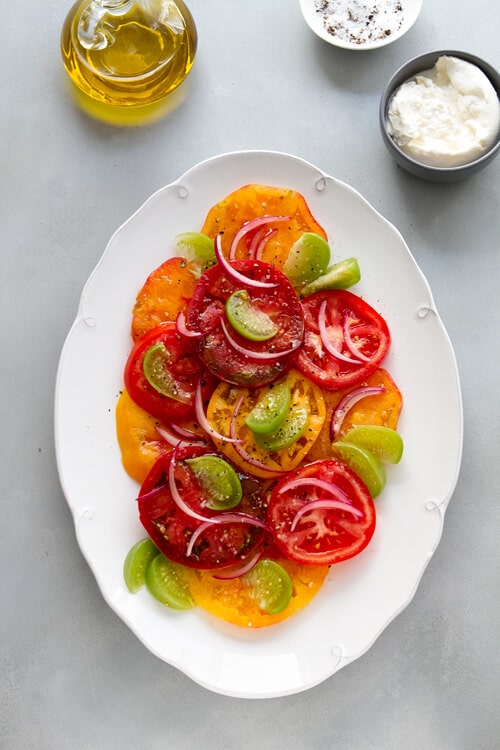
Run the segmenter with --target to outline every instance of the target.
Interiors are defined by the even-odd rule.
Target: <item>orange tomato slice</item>
[[[252,597],[249,587],[245,586],[244,579],[217,580],[210,571],[190,571],[190,590],[196,604],[204,610],[217,617],[238,626],[248,628],[259,628],[275,624],[295,614],[306,606],[319,591],[329,570],[329,566],[315,566],[301,565],[280,557],[277,561],[288,572],[292,580],[293,588],[292,597],[287,607],[280,614],[270,615],[260,610],[256,601]]]
[[[174,257],[167,260],[151,273],[137,295],[134,307],[131,330],[133,339],[136,340],[149,330],[164,322],[175,321],[179,311],[187,312],[189,302],[200,274],[199,264],[181,257]]]
[[[228,195],[210,209],[200,232],[213,238],[223,230],[222,246],[225,254],[229,254],[229,249],[234,236],[246,221],[267,215],[272,216],[290,216],[289,221],[269,225],[277,230],[269,239],[265,246],[261,259],[281,268],[294,242],[305,232],[314,232],[327,239],[326,232],[313,216],[303,195],[294,190],[257,184],[250,184],[242,187]],[[246,258],[245,244],[242,240],[238,248],[237,258]]]
[[[402,407],[402,396],[400,391],[392,378],[386,370],[380,368],[355,387],[370,386],[381,386],[385,388],[385,392],[362,399],[347,412],[339,433],[340,438],[355,426],[366,425],[372,425],[385,426],[395,430],[397,426],[400,412]],[[326,408],[326,417],[321,431],[315,443],[307,456],[310,461],[331,457],[331,449],[330,424],[333,411],[342,398],[354,388],[347,388],[342,390],[333,392],[323,391]]]
[[[219,383],[210,400],[207,411],[207,419],[215,431],[227,437],[231,437],[231,422],[236,406],[242,396],[243,400],[234,419],[235,433],[241,441],[241,450],[263,466],[257,466],[244,459],[232,443],[213,438],[218,450],[238,467],[254,476],[262,478],[273,478],[283,471],[289,471],[297,467],[308,453],[320,433],[325,419],[326,411],[321,389],[296,370],[291,370],[285,377],[275,382],[288,381],[291,391],[291,406],[306,406],[309,415],[307,427],[303,435],[289,447],[278,451],[270,452],[258,446],[251,431],[245,424],[245,419],[256,404],[260,397],[269,391],[270,386],[258,389],[241,388],[225,383]]]

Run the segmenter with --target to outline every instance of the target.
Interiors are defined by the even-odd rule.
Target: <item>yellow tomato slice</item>
[[[123,390],[118,400],[116,408],[116,434],[121,453],[123,466],[126,472],[134,479],[141,484],[152,466],[159,457],[169,449],[159,436],[155,426],[159,424],[157,420],[133,402],[127,391]]]
[[[402,407],[402,395],[394,381],[386,370],[380,368],[355,387],[372,386],[381,386],[386,389],[383,393],[372,395],[359,401],[346,415],[339,432],[339,438],[355,426],[366,425],[374,425],[385,426],[395,430],[397,426],[400,412]],[[320,434],[308,456],[310,461],[332,457],[331,447],[330,426],[333,411],[342,398],[354,388],[347,388],[342,390],[333,392],[323,391],[326,408],[326,417]]]
[[[190,571],[190,590],[196,604],[206,611],[219,618],[238,626],[248,628],[259,628],[275,624],[295,614],[308,604],[320,589],[329,570],[329,566],[311,566],[298,564],[280,557],[277,561],[288,572],[292,580],[293,588],[292,598],[286,608],[280,613],[271,615],[261,611],[256,601],[251,595],[251,591],[242,578],[237,578],[230,580],[217,580],[210,571]]]
[[[223,230],[222,246],[225,254],[229,254],[229,248],[234,237],[245,222],[263,216],[290,216],[289,221],[268,225],[276,231],[266,243],[261,259],[281,268],[287,257],[293,243],[305,232],[313,232],[327,239],[326,232],[313,216],[303,195],[294,190],[257,184],[250,184],[242,187],[227,196],[211,208],[206,217],[201,232],[213,238]],[[246,257],[244,242],[241,242],[237,253],[238,258]]]
[[[134,307],[131,331],[134,341],[149,330],[164,322],[175,321],[179,311],[186,312],[197,281],[200,274],[199,264],[194,261],[188,261],[181,257],[174,257],[167,260],[151,273],[138,293]]]
[[[238,387],[225,383],[220,383],[215,390],[208,405],[207,419],[215,431],[227,437],[231,437],[231,422],[234,418],[234,431],[241,441],[240,450],[261,466],[250,463],[241,455],[233,444],[214,438],[219,451],[237,466],[254,476],[265,478],[273,478],[283,471],[289,471],[297,467],[309,452],[320,432],[325,419],[326,409],[321,389],[296,370],[291,370],[285,377],[275,382],[287,380],[291,391],[291,407],[306,407],[309,415],[307,427],[302,436],[289,447],[278,451],[270,452],[258,446],[251,431],[245,424],[245,419],[256,404],[260,397],[267,393],[272,386],[252,390]],[[234,412],[242,397],[242,401],[235,418]]]

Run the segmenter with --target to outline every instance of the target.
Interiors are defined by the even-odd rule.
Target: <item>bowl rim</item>
[[[420,71],[426,70],[433,66],[439,57],[444,56],[456,57],[476,65],[487,77],[494,88],[500,101],[500,73],[489,63],[483,58],[469,52],[458,50],[439,49],[420,54],[403,63],[392,75],[383,90],[379,105],[379,122],[384,140],[389,147],[395,151],[400,160],[420,171],[425,171],[429,174],[438,175],[453,175],[476,169],[493,158],[500,149],[500,125],[495,139],[485,152],[473,160],[461,165],[442,167],[425,164],[409,155],[400,148],[390,135],[387,128],[387,113],[390,100],[395,91],[400,85],[414,76]],[[422,68],[414,67],[422,60]],[[406,74],[409,69],[415,72]]]

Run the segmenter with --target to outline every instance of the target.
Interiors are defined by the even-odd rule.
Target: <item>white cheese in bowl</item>
[[[466,164],[481,156],[495,140],[500,126],[500,104],[496,91],[486,75],[474,64],[452,56],[440,56],[432,69],[423,71],[401,85],[390,100],[387,117],[388,132],[399,147],[412,158],[424,164],[440,167],[451,167]]]

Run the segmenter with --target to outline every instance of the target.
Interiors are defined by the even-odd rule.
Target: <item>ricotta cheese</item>
[[[485,152],[496,138],[500,125],[500,104],[496,91],[487,77],[475,64],[450,56],[441,56],[432,69],[424,71],[402,84],[396,91],[388,105],[388,132],[400,148],[411,157],[424,164],[441,167],[459,166],[471,162]]]

